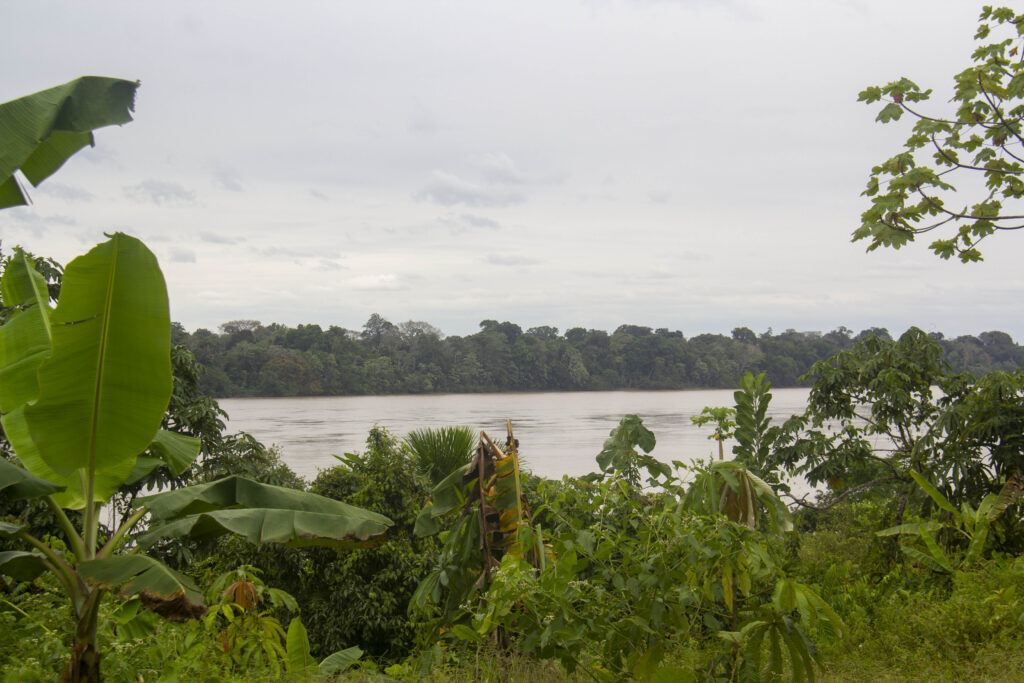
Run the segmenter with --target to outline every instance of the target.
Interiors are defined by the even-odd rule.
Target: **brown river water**
[[[417,428],[464,424],[484,431],[497,441],[505,435],[505,418],[511,419],[520,447],[523,467],[542,477],[578,476],[597,470],[595,459],[609,433],[625,414],[637,413],[658,440],[652,455],[667,463],[676,460],[687,462],[717,454],[717,444],[707,439],[712,429],[693,425],[690,417],[699,414],[704,406],[733,406],[732,390],[692,390],[684,391],[644,391],[463,394],[396,396],[260,398],[220,399],[219,404],[229,415],[228,432],[247,431],[266,445],[277,445],[284,461],[301,476],[311,480],[319,469],[337,464],[332,455],[362,450],[370,427],[382,425],[400,437]],[[805,388],[774,389],[769,413],[777,423],[804,409],[809,391]],[[732,442],[726,442],[727,459]]]

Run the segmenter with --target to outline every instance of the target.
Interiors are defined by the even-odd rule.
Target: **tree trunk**
[[[95,642],[82,641],[75,643],[68,666],[63,675],[62,680],[69,683],[100,683],[102,679],[100,675],[100,654],[96,647]]]
[[[103,591],[94,587],[81,603],[76,604],[77,619],[75,631],[75,640],[69,663],[62,677],[62,681],[69,683],[101,683],[100,665],[101,655],[97,646],[98,608]]]

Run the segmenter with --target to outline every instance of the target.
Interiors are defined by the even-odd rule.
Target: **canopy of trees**
[[[717,388],[732,387],[745,372],[767,373],[776,386],[798,386],[811,366],[873,334],[892,339],[887,330],[873,327],[858,334],[843,326],[826,334],[794,331],[757,333],[746,327],[735,328],[730,336],[704,333],[687,339],[682,332],[623,324],[613,332],[575,327],[562,334],[549,325],[524,329],[511,322],[483,321],[475,335],[443,337],[435,327],[423,322],[392,323],[375,313],[360,330],[304,324],[293,328],[250,320],[234,321],[221,325],[219,334],[201,328],[189,334],[179,324],[173,329],[174,341],[188,346],[208,369],[200,388],[215,396],[365,395],[402,393]],[[1002,331],[947,340],[933,332],[954,369],[979,374],[993,370],[1014,370],[1024,362],[1024,350]]]

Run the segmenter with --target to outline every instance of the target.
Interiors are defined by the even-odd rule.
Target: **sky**
[[[0,5],[0,102],[91,74],[141,80],[133,123],[97,130],[95,143],[31,193],[33,206],[0,212],[0,239],[5,250],[17,244],[65,263],[117,230],[140,237],[156,254],[167,279],[172,317],[190,330],[239,319],[360,329],[373,312],[393,321],[423,320],[450,334],[472,334],[482,320],[612,330],[625,323],[683,331],[688,336],[748,326],[756,331],[886,327],[896,334],[913,325],[952,336],[999,329],[1023,342],[1024,235],[1000,235],[983,244],[984,263],[967,265],[934,257],[923,240],[901,250],[865,252],[865,242],[849,242],[868,200],[860,196],[872,166],[897,153],[911,125],[875,124],[878,107],[856,102],[860,89],[906,76],[937,91],[929,111],[947,112],[953,75],[969,65],[980,3],[932,0],[559,0],[211,2],[34,2]]]

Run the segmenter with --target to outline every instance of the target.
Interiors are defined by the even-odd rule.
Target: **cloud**
[[[196,254],[194,250],[178,247],[170,249],[169,261],[177,263],[196,263]]]
[[[329,259],[324,258],[319,260],[315,267],[316,270],[323,271],[327,271],[348,270],[348,267]]]
[[[219,167],[213,170],[214,181],[223,189],[234,192],[242,192],[244,188],[241,183],[239,175],[235,169],[226,167]]]
[[[199,239],[204,242],[215,244],[236,244],[240,242],[240,239],[212,233],[208,232],[204,232],[199,234]]]
[[[407,285],[400,282],[399,276],[393,273],[383,273],[356,277],[349,280],[349,285],[352,289],[359,290],[382,291],[391,291],[407,289]]]
[[[125,197],[140,202],[148,202],[158,205],[183,205],[195,203],[195,194],[176,183],[150,179],[133,186],[125,186],[123,190]]]
[[[525,178],[515,165],[512,159],[503,153],[488,153],[479,158],[477,165],[480,169],[482,177],[490,183],[504,185],[521,185],[526,183]]]
[[[91,201],[94,197],[91,193],[81,188],[74,186],[60,183],[48,182],[37,187],[40,193],[55,197],[62,200],[71,202],[76,201],[87,202]]]
[[[465,180],[455,175],[436,169],[432,174],[432,179],[424,189],[415,196],[418,200],[431,202],[446,206],[462,205],[474,207],[503,207],[522,203],[526,199],[521,193],[490,187]]]
[[[4,215],[13,219],[24,225],[43,228],[50,225],[60,225],[67,226],[76,225],[77,221],[69,216],[57,215],[42,215],[27,207],[16,207],[5,211]]]
[[[539,259],[522,255],[496,254],[489,254],[486,258],[487,262],[493,265],[508,266],[531,265],[536,265],[542,263]]]
[[[497,221],[484,217],[471,214],[462,214],[460,217],[461,221],[472,227],[485,228],[496,230],[500,229],[501,225]]]
[[[318,245],[311,245],[303,247],[288,247],[277,245],[276,246],[266,247],[255,249],[256,253],[270,257],[283,257],[299,259],[317,258],[324,259],[338,258],[340,254],[339,250],[328,248]]]

